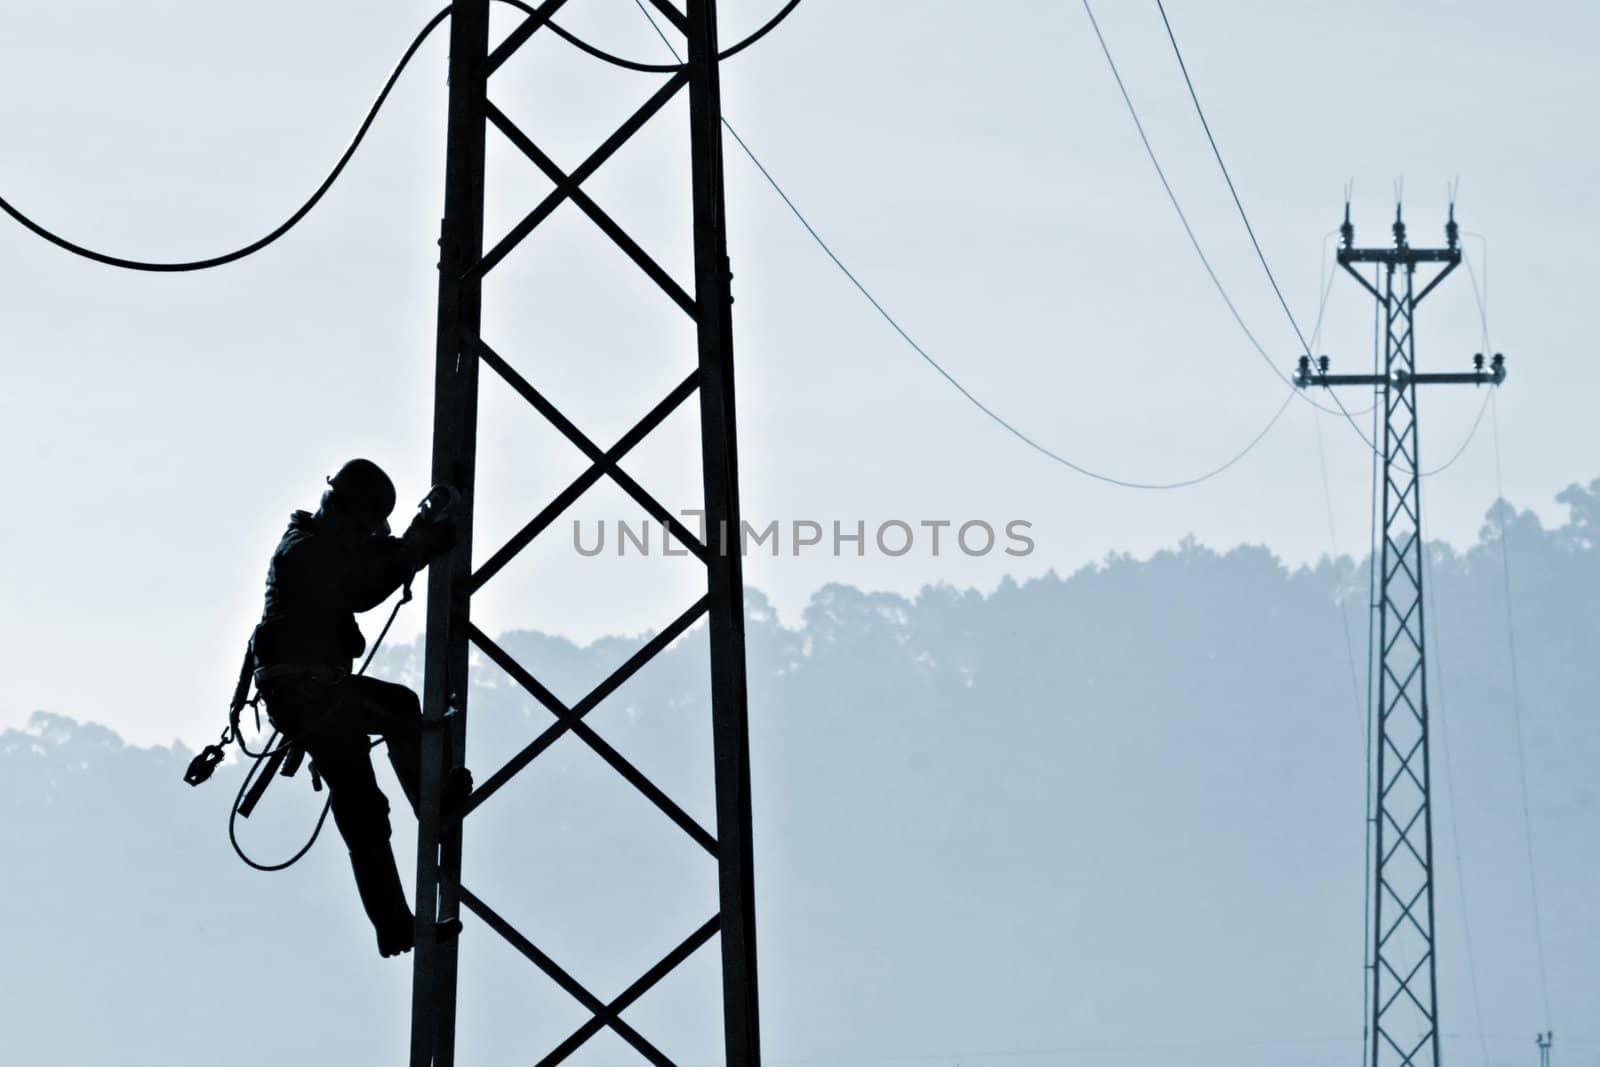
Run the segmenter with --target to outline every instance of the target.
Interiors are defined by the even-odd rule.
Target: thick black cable
[[[362,142],[401,74],[429,35],[450,16],[452,9],[447,7],[431,17],[405,50],[343,154],[308,199],[280,225],[248,245],[220,255],[192,261],[158,262],[133,259],[102,253],[66,238],[38,222],[0,195],[0,209],[33,234],[73,255],[116,268],[153,273],[181,273],[211,269],[236,262],[267,248],[299,224],[318,204],[342,174]],[[549,27],[565,40],[586,53],[619,66],[652,73],[671,73],[682,69],[684,65],[655,65],[637,64],[601,51],[550,21]],[[772,32],[797,8],[801,0],[790,0],[771,19],[751,35],[719,54],[719,60],[732,58]],[[533,9],[521,0],[498,0],[532,15]]]
[[[681,60],[673,64],[649,64],[626,59],[596,47],[563,28],[551,19],[545,23],[558,37],[592,57],[621,68],[643,73],[676,73],[686,69],[687,63]],[[789,0],[782,8],[755,32],[718,54],[718,62],[730,59],[758,42],[782,24],[799,5],[802,0]],[[520,0],[498,0],[530,15],[535,13],[534,7]]]
[[[976,408],[1028,447],[1049,459],[1088,478],[1124,488],[1144,490],[1172,490],[1200,484],[1222,474],[1255,449],[1277,423],[1294,399],[1295,392],[1291,390],[1282,404],[1257,434],[1237,453],[1221,465],[1196,477],[1165,483],[1148,483],[1116,478],[1079,465],[1039,443],[978,399],[919,344],[836,254],[730,123],[724,115],[722,125],[822,251],[905,343]],[[682,58],[640,0],[635,0],[636,5],[675,58]]]
[[[431,18],[408,46],[364,118],[355,135],[333,168],[308,199],[286,220],[266,235],[236,250],[206,259],[182,262],[152,262],[123,258],[99,252],[66,239],[32,219],[0,196],[0,209],[37,236],[70,253],[111,267],[146,272],[169,273],[189,272],[215,268],[238,261],[264,249],[286,234],[308,215],[338,179],[357,150],[398,79],[425,40],[452,12],[446,7]]]

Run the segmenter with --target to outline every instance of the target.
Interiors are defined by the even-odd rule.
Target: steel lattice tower
[[[1347,203],[1337,261],[1378,301],[1386,327],[1381,369],[1370,375],[1329,375],[1327,356],[1313,370],[1308,356],[1301,358],[1296,380],[1299,385],[1355,385],[1375,387],[1383,418],[1381,441],[1380,541],[1374,562],[1378,566],[1376,727],[1372,740],[1375,775],[1371,948],[1371,997],[1368,1022],[1369,1067],[1437,1067],[1440,1061],[1435,930],[1433,833],[1423,592],[1424,570],[1417,386],[1427,384],[1498,385],[1504,378],[1504,360],[1497,354],[1488,370],[1480,353],[1471,373],[1417,374],[1414,320],[1418,305],[1462,260],[1452,208],[1445,249],[1412,248],[1407,242],[1405,225],[1397,209],[1392,248],[1355,248]],[[1381,289],[1362,275],[1356,265],[1371,263],[1383,273]],[[1436,263],[1442,267],[1418,289],[1417,267]]]
[[[653,1064],[671,1062],[621,1017],[626,1008],[713,937],[719,937],[726,1063],[735,1067],[759,1065],[742,572],[738,551],[712,551],[620,468],[619,461],[692,396],[698,395],[706,530],[739,529],[729,265],[725,225],[715,0],[688,0],[685,12],[666,0],[649,0],[686,39],[688,62],[673,73],[576,169],[567,174],[488,99],[489,78],[567,2],[544,0],[492,53],[489,48],[489,0],[456,0],[451,27],[447,169],[441,244],[432,478],[456,486],[464,494],[457,547],[430,569],[423,702],[425,721],[417,871],[417,929],[411,1045],[412,1067],[452,1067],[454,1055],[460,915],[469,910],[583,1005],[592,1016],[540,1063],[555,1064],[607,1027]],[[570,731],[715,858],[719,871],[719,909],[633,984],[607,999],[593,994],[461,882],[463,821],[477,806]],[[563,203],[578,208],[692,319],[697,333],[698,361],[694,371],[608,449],[592,441],[480,334],[483,278]],[[472,623],[472,596],[587,490],[607,477],[668,528],[706,567],[705,593],[585,697],[569,707]],[[709,833],[593,730],[584,716],[703,616],[708,621],[717,833]],[[470,567],[479,373],[484,366],[500,377],[588,458],[591,466],[475,571]],[[583,182],[686,87],[689,98],[694,269],[692,297],[583,190]],[[445,783],[462,764],[466,738],[469,646],[475,646],[553,714],[555,721],[479,785],[456,811],[441,811]],[[491,124],[555,184],[549,195],[496,244],[484,252],[485,140]]]

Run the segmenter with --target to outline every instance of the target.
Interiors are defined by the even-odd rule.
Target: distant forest
[[[1290,570],[1262,546],[1219,552],[1188,542],[1141,560],[1118,554],[1070,575],[1004,583],[991,594],[929,586],[913,599],[830,584],[791,629],[751,590],[748,626],[764,1045],[771,1064],[1351,1065],[1360,1056],[1367,563],[1342,557]],[[110,730],[55,707],[0,737],[1,904],[9,926],[0,960],[0,1063],[51,1065],[362,1065],[404,1063],[410,966],[377,958],[335,833],[288,874],[257,875],[232,858],[224,818],[242,769],[229,763],[200,791],[180,782],[189,749],[128,747]],[[1468,550],[1429,546],[1442,1023],[1451,1060],[1532,1065],[1546,984],[1559,1064],[1600,1067],[1600,718],[1600,480],[1559,495],[1569,517],[1555,529],[1500,502]],[[716,909],[714,868],[708,856],[569,735],[471,818],[464,881],[603,998],[615,994]],[[707,827],[714,827],[703,629],[692,631],[591,715],[591,724]],[[462,1065],[533,1063],[588,1016],[470,918],[463,942]],[[718,1063],[712,946],[627,1013],[631,1023],[681,1064]],[[475,673],[469,759],[482,778],[544,726],[550,715],[487,663]],[[636,648],[640,637],[611,637],[586,646],[534,632],[508,633],[502,643],[560,696],[573,701]],[[293,849],[321,805],[304,777],[275,785],[244,838],[269,858]],[[1510,658],[1514,645],[1547,983],[1536,946]],[[603,1034],[572,1063],[633,1063],[621,1041]],[[421,649],[392,650],[375,673],[416,682]],[[411,853],[410,814],[396,810],[397,847]],[[1512,599],[1508,624],[1500,524],[1504,522]]]

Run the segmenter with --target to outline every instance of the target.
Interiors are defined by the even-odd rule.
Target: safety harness
[[[321,685],[338,686],[352,676],[347,669],[316,665],[287,664],[257,667],[253,637],[247,644],[228,710],[228,721],[217,742],[206,746],[188,765],[183,780],[193,787],[207,781],[224,758],[227,745],[236,744],[243,755],[254,760],[236,794],[229,816],[229,839],[238,857],[250,867],[265,872],[283,871],[303,858],[315,844],[332,806],[330,793],[306,843],[287,859],[277,863],[262,863],[248,855],[237,839],[237,819],[250,817],[276,777],[293,778],[307,761],[302,738],[312,735],[340,706],[334,699],[318,719],[296,737],[288,737],[275,726],[263,750],[252,751],[244,739],[241,721],[246,706],[253,711],[259,733],[263,686],[283,681],[308,681]],[[411,579],[406,579],[399,597],[356,675],[364,676],[403,606],[412,600]],[[323,792],[323,783],[313,759],[308,765],[313,791]],[[373,742],[371,748],[383,743],[381,737]]]

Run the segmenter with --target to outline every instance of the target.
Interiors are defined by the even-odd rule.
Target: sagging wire
[[[834,251],[724,115],[721,123],[738,146],[826,256],[905,343],[970,403],[1000,427],[1034,451],[1052,461],[1090,479],[1128,489],[1163,491],[1190,487],[1210,480],[1224,473],[1252,452],[1275,426],[1294,399],[1296,391],[1292,389],[1261,430],[1240,450],[1220,465],[1194,477],[1168,482],[1143,482],[1111,476],[1076,463],[1043,445],[977,398],[970,390],[919,344]],[[636,5],[669,52],[681,62],[680,54],[641,1],[635,0]]]

